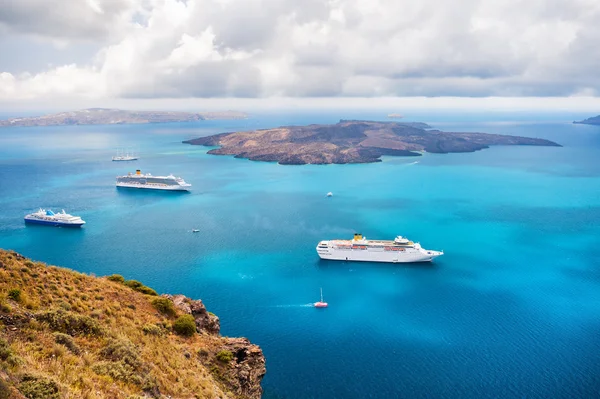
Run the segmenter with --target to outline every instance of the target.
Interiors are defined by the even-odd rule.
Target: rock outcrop
[[[246,158],[257,161],[266,161],[297,165],[302,164],[358,163],[379,162],[382,155],[410,156],[419,156],[423,151],[435,153],[470,152],[487,148],[491,145],[514,145],[559,146],[559,144],[543,139],[480,133],[460,133],[431,130],[428,125],[419,123],[375,122],[367,121],[343,120],[333,125],[292,126],[244,132],[225,133],[184,141],[189,144],[220,147],[208,151],[209,154],[222,155],[233,155],[238,158]]]
[[[199,333],[204,333],[218,336],[220,331],[220,319],[214,314],[207,311],[201,300],[193,300],[182,295],[173,295],[165,294],[162,296],[171,300],[176,307],[185,313],[193,316],[196,324],[196,328]]]
[[[232,360],[225,365],[221,372],[225,375],[227,380],[230,381],[230,387],[234,393],[242,397],[254,398],[259,399],[262,394],[262,389],[260,383],[266,372],[265,359],[261,349],[257,345],[251,344],[247,338],[226,338],[223,345],[222,350],[230,352],[233,356]]]

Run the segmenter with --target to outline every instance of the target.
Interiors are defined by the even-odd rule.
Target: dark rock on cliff
[[[226,338],[221,350],[232,354],[232,359],[224,364],[218,360],[219,366],[214,366],[219,370],[217,373],[224,377],[229,383],[228,385],[237,396],[244,397],[260,399],[262,393],[262,389],[260,383],[266,372],[265,359],[261,350],[257,345],[251,344],[247,338]]]
[[[559,144],[543,139],[480,133],[466,133],[444,132],[430,129],[428,125],[420,123],[377,122],[349,120],[341,120],[338,124],[329,125],[290,126],[246,132],[225,133],[184,141],[189,144],[220,147],[208,151],[209,154],[222,155],[233,155],[237,158],[246,158],[257,161],[277,162],[289,165],[314,164],[336,164],[379,162],[382,155],[408,156],[418,156],[424,151],[435,153],[471,152],[487,148],[491,145],[517,145],[560,146]]]

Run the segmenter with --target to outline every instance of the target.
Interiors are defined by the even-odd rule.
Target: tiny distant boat
[[[129,173],[126,175],[116,177],[116,187],[122,187],[144,189],[162,190],[173,191],[189,191],[191,184],[186,183],[182,178],[171,175],[165,176],[154,176],[148,173],[143,175],[139,169],[137,169],[135,174]]]
[[[124,154],[121,152],[120,154],[118,150],[117,152],[117,156],[113,156],[112,159],[112,161],[131,161],[136,160],[140,157],[133,155],[135,154],[131,153],[128,152]]]
[[[343,240],[339,239],[320,241],[316,249],[318,254],[321,259],[332,260],[400,263],[413,262],[429,262],[438,257],[444,255],[443,251],[435,251],[422,248],[421,245],[401,236],[397,236],[394,240],[368,240],[360,234],[354,234],[353,240]]]
[[[50,210],[45,210],[40,208],[37,212],[26,215],[24,219],[26,223],[39,224],[55,226],[76,227],[80,227],[86,223],[86,222],[81,219],[81,217],[68,214],[63,210],[59,213],[55,213]]]
[[[317,308],[324,308],[328,307],[328,303],[324,302],[323,300],[322,287],[320,291],[321,294],[321,298],[319,302],[315,302],[313,306]]]
[[[327,197],[332,197],[333,195],[333,193],[332,192],[328,192],[327,195]]]
[[[197,229],[193,229],[192,232],[195,233],[199,232],[201,230]]]

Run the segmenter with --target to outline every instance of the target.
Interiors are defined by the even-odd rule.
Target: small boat
[[[321,298],[319,302],[315,302],[314,305],[314,307],[319,308],[324,308],[328,307],[328,303],[324,302],[323,300],[322,287],[320,291],[321,294]]]
[[[136,160],[140,157],[134,155],[133,153],[127,152],[125,153],[117,151],[117,156],[112,156],[112,161],[131,161]]]
[[[327,197],[332,197],[333,195],[333,193],[332,192],[328,192],[327,195]]]
[[[195,233],[199,232],[201,230],[197,229],[192,229],[192,232]]]
[[[50,210],[40,209],[36,212],[32,213],[25,216],[24,219],[26,223],[40,224],[56,226],[80,227],[86,223],[81,218],[81,217],[68,214],[63,210],[59,213],[55,213]]]

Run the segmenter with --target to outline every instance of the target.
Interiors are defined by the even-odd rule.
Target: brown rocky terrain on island
[[[155,291],[135,280],[125,280],[120,274],[100,278],[32,261],[15,252],[0,250],[0,398],[13,399],[37,398],[52,399],[66,398],[163,399],[260,399],[262,394],[261,381],[266,372],[264,356],[260,348],[245,338],[220,337],[220,322],[217,316],[207,311],[202,301],[190,299],[182,295],[158,295]]]
[[[419,156],[423,151],[437,153],[471,152],[487,148],[492,145],[514,145],[561,146],[557,143],[544,139],[481,133],[469,133],[447,132],[430,129],[428,125],[421,123],[407,123],[343,120],[336,124],[327,125],[290,126],[244,132],[225,133],[184,141],[191,145],[220,146],[207,152],[210,154],[227,155],[258,161],[275,161],[281,164],[338,164],[379,162],[382,155]]]
[[[97,108],[90,108],[81,110],[65,112],[35,117],[31,117],[13,118],[5,120],[0,120],[0,127],[17,126],[51,126],[74,125],[121,124],[139,124],[152,123],[185,122],[204,120],[227,119],[243,119],[247,118],[247,114],[237,111],[202,112],[198,113],[166,111],[132,111],[115,109]]]

